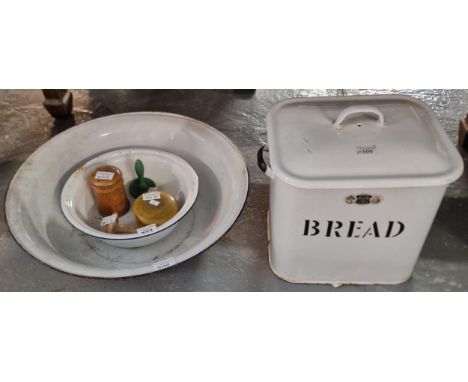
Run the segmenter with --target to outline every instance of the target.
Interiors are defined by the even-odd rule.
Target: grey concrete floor
[[[266,142],[265,116],[270,107],[277,101],[294,96],[339,95],[390,93],[408,94],[426,101],[435,111],[452,140],[456,143],[458,120],[468,112],[468,90],[435,90],[382,89],[378,90],[258,90],[253,94],[223,90],[74,90],[74,117],[63,121],[54,120],[42,107],[42,93],[37,90],[0,90],[0,234],[0,291],[468,291],[468,172],[449,187],[418,261],[413,277],[405,283],[397,286],[344,286],[336,289],[330,286],[290,284],[277,278],[269,269],[266,242],[266,229],[265,218],[268,207],[268,179],[255,167],[256,151],[261,144]],[[245,208],[234,226],[221,240],[203,253],[182,264],[157,273],[126,279],[106,280],[82,278],[62,273],[41,263],[20,248],[14,240],[5,221],[4,202],[7,187],[16,170],[29,155],[52,136],[72,126],[101,116],[132,111],[164,111],[186,115],[206,122],[226,134],[243,152],[250,174],[250,189]],[[464,153],[465,169],[468,155]]]

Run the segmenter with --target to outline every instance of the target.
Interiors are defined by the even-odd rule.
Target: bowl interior
[[[125,149],[107,153],[97,157],[86,163],[73,172],[63,188],[61,199],[62,209],[68,221],[78,229],[90,235],[102,238],[119,240],[137,238],[140,234],[108,234],[99,226],[102,218],[97,209],[93,193],[87,182],[88,177],[97,166],[112,165],[117,167],[121,170],[128,199],[132,205],[135,199],[128,193],[129,185],[136,176],[134,168],[135,161],[139,159],[143,162],[145,169],[145,177],[155,180],[158,190],[167,192],[173,195],[179,204],[179,211],[174,217],[164,224],[157,227],[156,233],[174,224],[184,216],[190,209],[195,201],[198,191],[198,178],[195,172],[187,162],[174,154],[158,150],[140,149]],[[119,224],[130,226],[136,226],[136,222],[131,209],[119,219]]]

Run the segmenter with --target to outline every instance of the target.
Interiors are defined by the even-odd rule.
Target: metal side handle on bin
[[[268,148],[265,146],[261,146],[257,153],[257,162],[258,166],[262,172],[266,174],[268,177],[273,178],[273,173],[271,167],[267,165],[263,157],[263,152],[265,151],[269,152]]]
[[[360,105],[358,106],[352,106],[348,107],[341,111],[336,120],[333,124],[333,127],[340,129],[343,128],[343,123],[349,116],[357,114],[371,114],[377,116],[378,120],[378,126],[384,126],[384,119],[383,115],[380,110],[375,107],[366,105]]]

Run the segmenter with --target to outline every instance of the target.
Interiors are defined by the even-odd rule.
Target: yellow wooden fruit
[[[135,201],[132,208],[132,211],[136,219],[139,226],[144,226],[152,224],[156,224],[158,226],[162,225],[176,215],[179,209],[178,203],[172,195],[166,192],[158,191],[160,194],[160,199],[154,201],[160,204],[156,206],[151,204],[149,200],[143,200],[144,194],[139,196]]]

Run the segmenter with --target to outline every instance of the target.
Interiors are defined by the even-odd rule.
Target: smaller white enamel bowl
[[[124,149],[106,153],[92,159],[73,172],[64,185],[61,196],[61,208],[67,220],[77,229],[84,233],[99,239],[113,246],[127,248],[133,248],[145,246],[160,240],[173,231],[178,223],[191,209],[196,199],[198,192],[198,176],[190,165],[183,159],[175,155],[164,151],[149,149]],[[134,166],[136,159],[142,160],[145,168],[145,177],[153,179],[156,183],[159,190],[167,192],[173,195],[177,201],[180,209],[176,215],[164,224],[157,227],[155,232],[146,235],[136,234],[109,234],[100,229],[100,224],[102,217],[98,212],[93,193],[87,181],[88,177],[97,166],[112,165],[117,167],[122,171],[127,197],[132,205],[134,200],[128,192],[129,184],[136,177]],[[119,224],[127,226],[137,226],[131,207],[128,212],[119,218]]]

